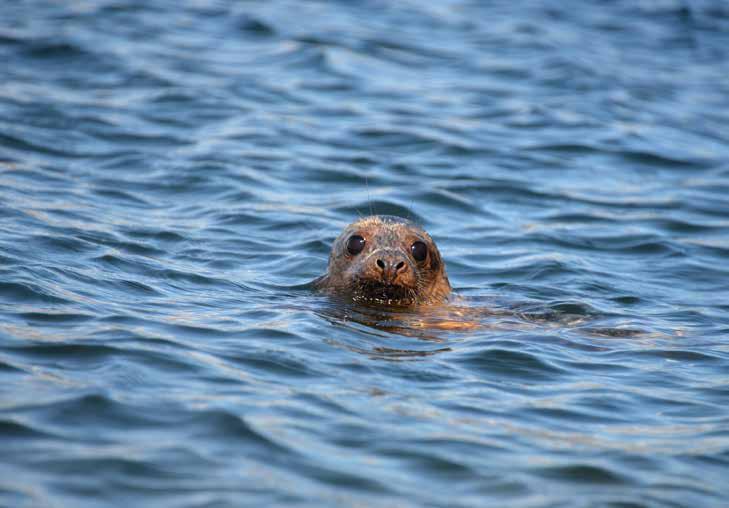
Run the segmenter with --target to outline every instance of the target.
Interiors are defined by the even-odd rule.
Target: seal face
[[[383,215],[366,217],[347,226],[334,243],[330,254],[327,274],[314,281],[315,287],[332,294],[347,296],[360,302],[398,306],[407,306],[445,302],[451,289],[440,254],[432,238],[421,228],[409,220],[393,216]]]

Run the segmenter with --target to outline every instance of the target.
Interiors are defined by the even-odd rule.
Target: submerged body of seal
[[[335,241],[330,254],[327,273],[314,281],[314,287],[327,293],[348,297],[355,301],[372,304],[407,307],[442,303],[446,301],[451,291],[444,264],[434,241],[423,229],[411,221],[395,216],[378,215],[363,218],[347,226]]]
[[[434,241],[422,228],[407,219],[386,215],[376,215],[363,218],[347,226],[334,242],[330,253],[327,273],[312,282],[313,288],[328,294],[349,299],[357,305],[327,309],[326,317],[340,321],[353,321],[373,327],[428,340],[442,341],[437,332],[442,331],[468,332],[485,329],[512,329],[519,327],[547,326],[551,323],[558,326],[584,326],[584,318],[572,323],[548,315],[497,306],[484,306],[482,300],[471,300],[452,295],[444,263]],[[644,334],[640,329],[591,328],[591,333],[601,336],[635,336]],[[420,355],[422,352],[389,350],[388,355]],[[435,352],[448,351],[448,347]]]

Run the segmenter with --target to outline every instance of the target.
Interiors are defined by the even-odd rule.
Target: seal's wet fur
[[[408,306],[434,304],[446,301],[451,290],[442,259],[435,243],[426,231],[411,221],[396,216],[378,215],[363,218],[347,226],[335,241],[330,254],[327,274],[314,281],[314,287],[331,294],[349,297],[355,301],[373,304],[399,306]],[[363,250],[354,255],[347,250],[348,240],[356,235],[362,237],[365,241]],[[427,256],[421,261],[416,260],[411,249],[414,243],[420,241],[427,245]]]

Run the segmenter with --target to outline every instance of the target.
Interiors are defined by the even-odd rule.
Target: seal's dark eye
[[[417,241],[412,244],[411,248],[411,252],[413,257],[416,261],[421,262],[425,260],[428,253],[428,249],[425,243],[420,241]]]
[[[352,255],[356,255],[360,253],[363,249],[365,245],[365,239],[358,235],[353,235],[348,239],[347,244],[347,251]]]

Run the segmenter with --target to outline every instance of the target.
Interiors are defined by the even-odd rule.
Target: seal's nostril
[[[404,266],[406,264],[402,261],[396,265],[395,270],[397,272],[401,270]]]
[[[383,261],[381,259],[377,259],[376,263],[378,267],[379,267],[384,270],[385,269],[385,265]]]

